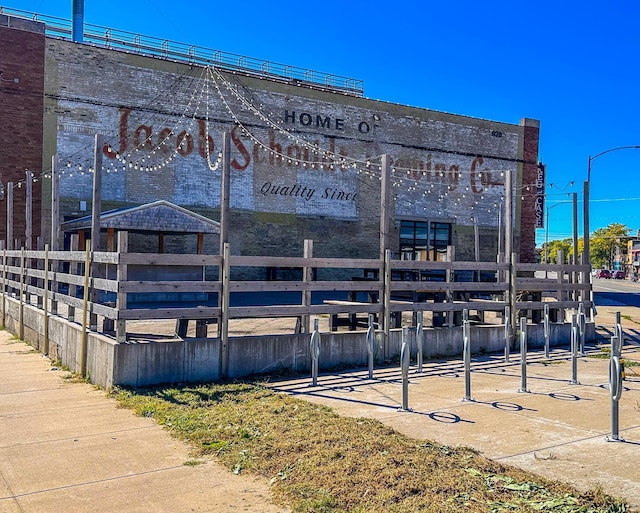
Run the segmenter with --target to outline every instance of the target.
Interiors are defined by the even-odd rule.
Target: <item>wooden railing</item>
[[[2,250],[2,293],[45,310],[45,315],[65,315],[71,320],[97,330],[97,317],[114,326],[117,341],[126,341],[126,322],[135,320],[166,319],[216,320],[220,337],[227,333],[229,318],[298,317],[300,331],[309,333],[309,315],[374,314],[388,331],[394,312],[432,312],[440,314],[461,312],[465,309],[502,312],[510,305],[512,311],[541,311],[546,304],[559,311],[564,320],[564,309],[591,308],[589,265],[510,264],[490,262],[432,262],[391,260],[388,253],[386,260],[304,257],[242,256],[231,255],[228,250],[222,255],[151,254],[119,252]],[[266,281],[267,269],[294,269],[299,278],[286,281]],[[199,278],[176,276],[186,269],[195,270]],[[453,325],[454,315],[449,315],[442,325]],[[1,320],[5,320],[5,304],[3,300]],[[60,303],[66,305],[65,313],[59,307]]]

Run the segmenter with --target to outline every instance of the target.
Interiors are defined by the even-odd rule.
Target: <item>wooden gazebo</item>
[[[165,253],[164,240],[165,234],[197,234],[197,253],[202,255],[204,246],[204,234],[220,234],[220,224],[217,222],[184,208],[164,200],[159,200],[148,204],[105,211],[100,214],[100,231],[107,233],[107,251],[115,251],[116,237],[116,231],[126,231],[136,233],[157,234],[158,238],[157,253]],[[90,215],[67,221],[61,224],[62,232],[78,234],[78,247],[84,247],[85,240],[92,227],[92,216]]]

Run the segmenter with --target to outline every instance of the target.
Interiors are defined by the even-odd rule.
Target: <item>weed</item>
[[[207,463],[203,460],[197,459],[189,459],[182,464],[185,466],[197,466]]]

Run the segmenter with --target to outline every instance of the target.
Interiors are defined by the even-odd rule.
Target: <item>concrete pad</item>
[[[22,511],[44,513],[75,512],[110,513],[115,511],[131,513],[218,512],[247,512],[276,513],[285,511],[269,504],[269,491],[259,479],[236,476],[210,462],[194,467],[179,467],[103,480],[93,480],[62,488],[45,490],[17,497]]]
[[[174,439],[151,419],[136,417],[130,410],[117,408],[117,403],[89,384],[64,381],[64,372],[52,370],[50,362],[25,344],[15,341],[5,332],[0,332],[0,513],[87,513],[176,512],[181,511],[282,513],[289,510],[272,505],[267,480],[246,476],[236,476],[212,461],[204,459],[194,466],[184,464],[190,460],[189,447]]]

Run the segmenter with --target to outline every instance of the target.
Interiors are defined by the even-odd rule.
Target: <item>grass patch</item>
[[[195,458],[212,455],[235,474],[247,472],[264,476],[269,480],[275,500],[290,507],[296,513],[457,512],[539,511],[570,513],[625,512],[625,504],[604,494],[598,489],[583,494],[568,485],[550,481],[530,473],[488,460],[469,448],[453,448],[429,441],[409,438],[375,420],[341,417],[328,408],[276,393],[258,384],[235,383],[140,389],[114,389],[111,394],[124,406],[143,416],[152,417],[174,435],[190,444]]]
[[[201,465],[207,463],[203,460],[195,459],[190,459],[186,461],[185,461],[183,465],[186,466],[190,466],[192,467]]]

